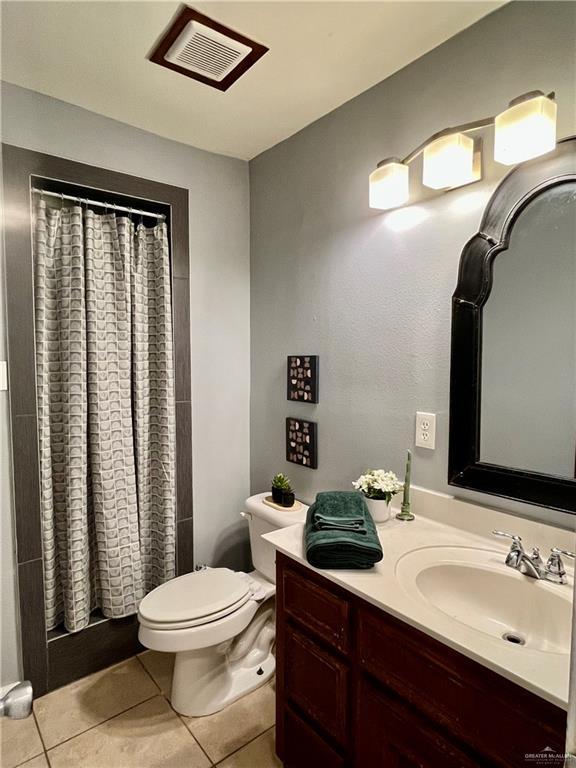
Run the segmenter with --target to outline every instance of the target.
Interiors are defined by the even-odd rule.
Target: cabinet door
[[[285,629],[285,668],[284,675],[286,699],[292,702],[340,745],[346,742],[347,736],[348,669],[345,663],[293,628],[289,626]]]
[[[331,747],[324,740],[313,728],[298,716],[287,705],[283,714],[284,721],[285,747],[283,758],[284,768],[343,768],[345,763],[343,757]]]
[[[354,764],[356,768],[478,768],[488,765],[479,759],[470,757],[449,741],[441,733],[410,710],[398,700],[390,698],[382,691],[370,682],[363,680],[361,684],[356,715],[356,747]]]

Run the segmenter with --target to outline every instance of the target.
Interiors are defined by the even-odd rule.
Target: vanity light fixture
[[[380,162],[369,178],[369,204],[372,209],[387,210],[400,207],[409,201],[409,166],[419,155],[423,155],[423,185],[435,190],[448,190],[472,183],[482,178],[481,163],[481,138],[474,139],[468,134],[494,125],[494,158],[496,162],[508,165],[516,164],[551,151],[556,147],[556,115],[557,109],[553,92],[546,96],[540,91],[532,91],[512,101],[508,109],[495,117],[490,117],[443,130],[429,138],[403,159],[389,158]]]
[[[375,170],[369,176],[369,204],[372,209],[388,210],[402,205],[409,200],[409,167],[397,158],[389,158],[380,162]]]
[[[458,187],[480,179],[481,175],[480,168],[479,155],[475,163],[475,152],[474,139],[461,132],[456,132],[439,136],[424,147],[423,156],[423,184],[433,189],[442,189]]]
[[[552,94],[546,96],[540,91],[533,91],[510,102],[509,108],[495,117],[494,160],[505,165],[513,165],[539,156],[553,150],[556,145],[556,129],[557,107]]]

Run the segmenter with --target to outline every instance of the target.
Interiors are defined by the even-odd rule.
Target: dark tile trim
[[[192,438],[191,427],[191,402],[176,402],[176,451],[177,463],[176,474],[177,496],[177,520],[191,517],[193,513],[193,497],[192,462],[187,460],[191,453],[191,442]]]
[[[30,178],[36,176],[164,204],[170,206],[174,330],[175,394],[182,423],[177,430],[177,518],[184,518],[192,513],[191,393],[188,190],[8,145],[2,144],[3,175],[6,209],[12,213],[5,221],[7,303],[10,391],[15,491],[15,512],[18,549],[22,655],[25,675],[33,681],[36,696],[134,653],[135,616],[121,626],[110,619],[94,625],[79,633],[54,639],[47,645],[43,598],[44,593],[41,542],[36,412],[32,246],[30,220]],[[189,517],[177,525],[177,536],[182,536],[182,542],[177,540],[178,559],[183,569],[193,570],[192,521]]]
[[[77,633],[67,633],[48,642],[48,689],[52,690],[130,657],[144,650],[138,641],[138,621],[136,615],[120,619],[107,619],[89,626]]]
[[[30,219],[28,213],[30,209],[30,197],[28,179],[18,163],[18,158],[3,150],[3,177],[5,201],[5,211],[13,211],[14,215],[4,217],[6,276],[6,290],[8,327],[9,373],[10,384],[9,391],[12,416],[36,413],[33,285],[33,272]]]
[[[178,534],[177,537],[177,575],[181,575],[191,572],[194,568],[193,545],[193,519],[192,517],[179,521],[177,525]]]
[[[177,401],[191,401],[191,372],[190,349],[190,284],[188,279],[174,278],[173,283],[173,314],[175,359],[176,363],[175,374],[175,395]]]
[[[42,558],[35,560],[19,564],[18,569],[18,576],[20,611],[20,629],[22,637],[22,656],[24,677],[32,682],[35,698],[47,692],[47,647],[46,630],[44,618],[44,598],[43,565]]]
[[[14,481],[14,502],[17,512],[15,520],[16,524],[17,559],[19,563],[35,560],[42,557],[40,505],[40,484],[39,473],[37,419],[35,415],[12,417],[12,445]]]

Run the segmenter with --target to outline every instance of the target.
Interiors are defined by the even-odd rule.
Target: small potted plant
[[[388,506],[393,496],[403,488],[403,484],[392,471],[379,470],[369,470],[358,478],[352,485],[364,495],[367,506],[375,522],[384,522],[389,519],[390,513]]]
[[[275,503],[287,508],[292,507],[294,503],[295,497],[294,493],[292,489],[290,480],[283,473],[277,473],[272,480],[272,498]]]

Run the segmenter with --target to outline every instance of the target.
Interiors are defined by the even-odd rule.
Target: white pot
[[[379,523],[386,522],[390,517],[390,509],[386,500],[376,499],[372,499],[365,497],[365,501],[369,511],[375,523]]]

